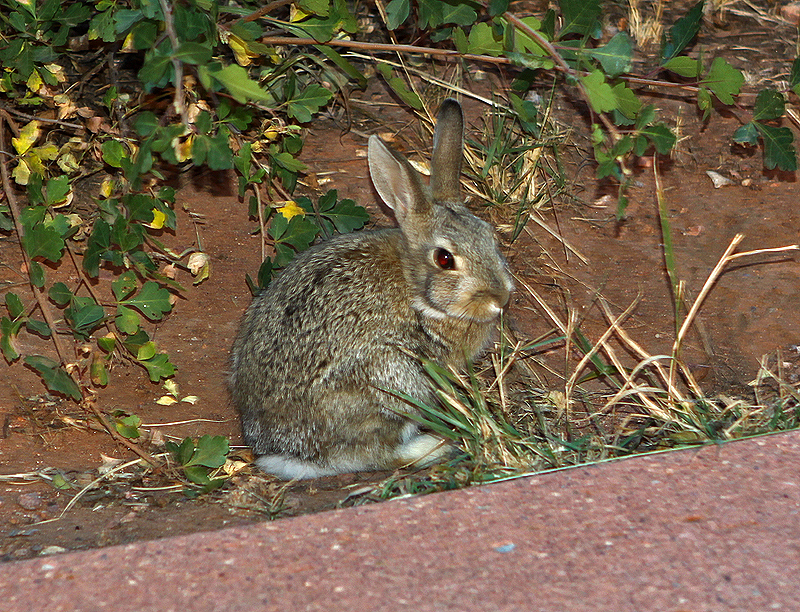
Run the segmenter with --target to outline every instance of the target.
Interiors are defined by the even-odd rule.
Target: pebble
[[[19,505],[23,508],[27,510],[34,510],[39,508],[42,504],[42,500],[40,494],[35,492],[26,493],[20,494],[17,501]]]

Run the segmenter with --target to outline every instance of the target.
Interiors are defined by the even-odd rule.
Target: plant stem
[[[189,120],[185,102],[183,83],[183,62],[178,58],[173,56],[172,61],[174,72],[174,84],[175,90],[173,104],[174,110],[181,118],[183,125],[189,127]],[[177,53],[180,46],[180,42],[174,27],[172,6],[165,0],[160,0],[161,7],[164,15],[164,23],[165,29],[174,53]]]
[[[2,179],[3,187],[20,244],[23,259],[30,279],[31,262],[24,244],[24,228],[21,221],[21,213],[18,202],[12,189],[6,160],[0,160],[0,175]],[[34,283],[30,282],[30,286],[44,318],[52,333],[52,340],[62,366],[66,365],[67,361],[66,357],[67,351],[57,333],[55,324],[56,320],[45,297],[40,290]],[[13,121],[7,112],[0,108],[0,152],[6,152],[5,129],[6,123],[13,126]],[[86,398],[79,382],[72,373],[68,372],[80,389],[82,399]]]
[[[259,42],[268,45],[319,45],[345,47],[368,51],[378,51],[414,53],[447,57],[455,57],[470,60],[509,65],[513,63],[508,58],[474,54],[464,54],[452,49],[441,49],[403,44],[381,43],[375,43],[347,40],[332,40],[325,42],[319,42],[312,38],[303,38],[276,36],[262,37]]]

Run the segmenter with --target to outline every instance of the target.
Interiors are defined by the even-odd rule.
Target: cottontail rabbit
[[[409,163],[374,135],[369,138],[368,159],[371,177],[378,194],[393,211],[400,228],[358,232],[338,236],[299,255],[248,308],[233,346],[230,381],[233,401],[241,416],[244,439],[258,457],[256,462],[264,471],[286,478],[306,478],[371,469],[390,469],[405,465],[423,466],[441,460],[453,450],[442,439],[420,431],[415,423],[403,415],[415,409],[386,391],[400,391],[426,403],[437,401],[431,383],[417,356],[461,368],[483,348],[512,289],[511,278],[490,226],[467,211],[458,194],[462,155],[463,117],[459,103],[448,98],[439,110],[433,143],[430,188]]]

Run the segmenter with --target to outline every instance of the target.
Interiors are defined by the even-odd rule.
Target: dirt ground
[[[246,468],[225,490],[194,500],[176,488],[154,491],[146,479],[103,482],[61,515],[77,490],[57,490],[34,472],[62,473],[81,486],[96,478],[104,457],[134,458],[73,404],[47,396],[38,378],[23,366],[0,364],[0,474],[8,475],[0,481],[0,559],[13,560],[64,550],[82,549],[210,529],[331,508],[358,497],[367,485],[387,479],[387,473],[348,475],[289,486]],[[721,54],[753,78],[740,98],[741,108],[712,114],[703,124],[690,98],[660,95],[651,99],[669,122],[681,117],[679,154],[658,164],[667,199],[678,269],[690,297],[695,297],[735,234],[746,234],[739,251],[798,243],[800,188],[795,174],[765,171],[760,152],[731,145],[731,135],[751,108],[757,88],[786,77],[795,52],[793,26],[729,15],[726,23],[709,24],[700,40],[707,54]],[[573,105],[564,100],[555,109],[557,119],[571,126],[579,148],[566,168],[574,199],[560,202],[538,218],[562,238],[558,241],[533,221],[508,251],[509,264],[520,281],[508,314],[519,337],[533,339],[553,327],[523,287],[526,282],[561,314],[567,304],[583,318],[581,329],[593,340],[608,326],[593,301],[599,291],[619,313],[638,297],[640,301],[625,328],[650,354],[669,353],[675,333],[669,285],[665,271],[652,168],[645,164],[636,170],[625,222],[615,222],[615,202],[602,197],[605,189],[593,179],[594,168],[583,153],[588,125]],[[243,274],[256,272],[260,261],[258,240],[231,175],[210,173],[185,178],[178,196],[178,233],[162,237],[177,252],[199,240],[211,259],[211,277],[197,287],[185,280],[187,291],[170,316],[155,328],[155,340],[171,354],[181,395],[197,395],[197,404],[156,405],[164,391],[137,368],[121,364],[112,372],[112,383],[100,393],[98,406],[108,414],[119,408],[142,417],[145,429],[171,439],[208,434],[226,436],[233,445],[241,444],[239,427],[225,387],[226,360],[239,318],[251,298]],[[726,270],[700,312],[701,332],[692,336],[684,354],[695,367],[705,391],[735,394],[752,380],[762,354],[800,346],[800,319],[795,315],[800,298],[800,271],[796,255],[749,258]],[[370,208],[374,225],[391,223],[376,207],[365,160],[366,133],[396,131],[400,142],[415,147],[415,119],[400,108],[378,81],[352,96],[370,103],[384,123],[380,126],[366,119],[359,103],[351,103],[356,121],[349,132],[341,117],[322,117],[309,126],[302,158],[312,176],[297,193],[316,196],[330,188]],[[0,283],[24,294],[17,241],[9,235],[0,237]],[[475,130],[484,107],[475,102],[464,102],[470,130]],[[715,171],[733,180],[731,185],[716,189],[705,171]],[[553,375],[543,381],[555,388],[562,383]],[[68,269],[53,272],[77,280]],[[568,243],[586,262],[564,247]],[[486,90],[486,81],[472,86]]]

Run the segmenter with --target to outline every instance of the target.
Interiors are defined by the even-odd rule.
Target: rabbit
[[[437,436],[422,431],[407,415],[416,409],[390,392],[399,391],[428,404],[437,402],[434,387],[419,358],[426,358],[442,365],[462,368],[487,345],[499,314],[507,304],[514,285],[491,226],[470,213],[459,196],[464,121],[460,103],[447,98],[438,113],[434,135],[430,187],[404,157],[390,149],[374,134],[368,141],[368,166],[377,195],[392,209],[399,227],[340,235],[315,246],[295,258],[250,305],[244,316],[232,349],[229,381],[233,403],[240,414],[244,440],[254,451],[259,468],[284,479],[301,479],[368,470],[386,470],[406,466],[422,467],[445,460],[455,449]]]

